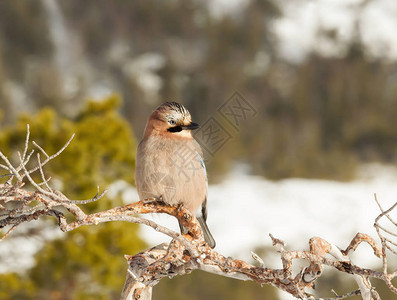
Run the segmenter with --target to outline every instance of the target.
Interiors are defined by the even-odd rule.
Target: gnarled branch
[[[283,268],[277,269],[266,268],[264,261],[254,252],[253,257],[260,265],[256,266],[243,261],[226,257],[212,249],[205,243],[200,225],[194,215],[182,206],[170,206],[154,199],[134,203],[87,215],[79,205],[99,200],[106,192],[98,192],[93,198],[86,200],[70,200],[62,193],[49,187],[51,178],[46,178],[43,166],[59,155],[66,149],[73,137],[54,155],[49,155],[40,146],[33,142],[34,146],[46,157],[42,163],[39,152],[37,156],[37,165],[30,169],[26,168],[35,150],[29,151],[29,127],[28,125],[24,151],[18,154],[19,162],[15,167],[0,150],[0,157],[4,162],[0,167],[6,170],[8,179],[0,185],[0,228],[9,228],[1,238],[3,241],[18,225],[47,216],[55,217],[61,230],[67,232],[82,226],[114,221],[125,221],[148,226],[172,238],[170,244],[162,244],[133,256],[126,256],[128,263],[127,276],[121,299],[151,299],[152,288],[163,278],[186,274],[198,269],[223,276],[244,280],[251,280],[260,284],[268,284],[285,291],[298,298],[315,298],[306,291],[313,287],[315,282],[321,276],[325,266],[330,267],[353,276],[358,285],[358,290],[340,296],[335,293],[334,299],[341,299],[360,294],[364,300],[380,298],[371,285],[370,278],[376,278],[384,281],[393,293],[397,293],[397,289],[392,283],[392,279],[397,277],[397,270],[388,274],[387,260],[387,251],[392,255],[397,255],[396,244],[390,237],[397,237],[397,223],[390,214],[397,208],[397,202],[385,211],[376,198],[375,199],[381,211],[374,224],[381,242],[380,247],[373,238],[366,234],[358,233],[344,251],[320,237],[314,237],[309,240],[309,250],[287,250],[284,242],[270,235],[275,250],[280,253]],[[351,262],[349,256],[363,242],[368,243],[373,249],[375,255],[382,258],[383,266],[382,272],[357,266]],[[175,217],[187,230],[187,234],[178,233],[137,215],[149,213],[165,213]],[[304,259],[310,264],[294,275],[292,269],[295,259]],[[59,210],[60,206],[66,209],[75,219],[69,222],[64,214]],[[387,229],[379,222],[384,219],[389,221],[394,229]],[[39,171],[41,182],[33,180],[32,173]],[[36,189],[30,192],[24,187],[28,182]],[[8,205],[12,202],[19,205]]]

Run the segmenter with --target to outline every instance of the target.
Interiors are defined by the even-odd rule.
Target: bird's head
[[[145,131],[145,137],[151,134],[165,135],[169,137],[183,137],[192,138],[191,131],[192,130],[199,128],[199,124],[192,122],[191,116],[188,110],[182,105],[178,103],[174,102],[165,102],[156,109],[150,116],[147,123]]]

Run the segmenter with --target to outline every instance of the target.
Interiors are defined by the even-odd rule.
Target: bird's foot
[[[158,201],[162,202],[163,201],[161,196],[159,197],[156,198],[156,197],[145,198],[142,202],[146,204],[152,204],[150,203],[160,202]]]

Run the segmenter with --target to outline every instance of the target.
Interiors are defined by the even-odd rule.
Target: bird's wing
[[[204,220],[204,222],[207,218],[207,198],[208,186],[208,182],[207,173],[203,158],[202,157],[199,152],[196,151],[197,156],[203,168],[205,176],[206,184],[206,192],[205,199],[202,204],[201,207],[201,215]],[[199,215],[200,217],[200,212]]]
[[[206,168],[202,157],[201,157],[200,153],[196,151],[197,156],[201,164],[201,165],[203,168],[205,174],[205,178],[207,183],[207,188],[208,186],[208,181]]]

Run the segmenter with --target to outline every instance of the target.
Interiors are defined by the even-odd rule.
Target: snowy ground
[[[40,250],[47,241],[67,236],[58,229],[60,228],[54,227],[52,222],[37,221],[39,222],[29,222],[21,225],[15,230],[5,239],[0,242],[0,274],[4,273],[15,272],[22,273],[31,268],[34,267],[35,263],[34,255]]]
[[[363,167],[357,180],[349,183],[322,180],[290,179],[278,181],[270,181],[260,177],[246,175],[242,168],[237,168],[220,184],[209,186],[209,211],[208,224],[217,242],[216,250],[225,255],[247,260],[251,260],[251,251],[258,247],[271,247],[269,233],[286,242],[288,249],[306,249],[310,237],[319,236],[344,249],[357,232],[367,233],[376,238],[373,222],[379,211],[374,200],[374,192],[384,207],[390,207],[397,199],[397,168],[373,165]],[[0,243],[0,272],[6,272],[24,264],[19,261],[14,261],[20,251],[27,261],[26,266],[33,265],[32,256],[42,246],[42,239],[37,237],[12,239],[12,235]],[[368,267],[381,264],[380,260],[375,258],[370,246],[359,247],[353,259],[356,264]],[[110,190],[109,195],[121,192],[126,203],[137,201],[136,190],[123,182],[116,182]],[[147,227],[142,227],[141,236],[152,246],[168,240],[167,237]],[[148,217],[161,224],[178,231],[178,227],[175,219],[162,215],[152,215]],[[280,268],[281,264],[278,255],[271,255],[263,258],[267,266]]]

